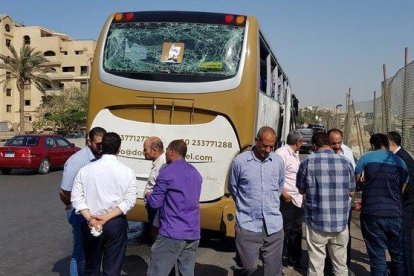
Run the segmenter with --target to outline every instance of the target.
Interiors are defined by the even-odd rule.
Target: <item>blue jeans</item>
[[[67,218],[72,227],[73,241],[73,248],[71,260],[70,265],[70,275],[73,276],[83,275],[84,273],[85,260],[83,251],[81,227],[84,220],[84,218],[80,215],[75,214],[75,209],[67,210]]]
[[[403,240],[403,222],[402,218],[384,218],[362,217],[361,215],[361,230],[367,249],[370,260],[371,276],[380,276],[387,275],[387,270],[385,250],[388,249],[391,259],[391,269],[392,275],[404,275],[404,260],[403,247],[404,249]]]
[[[183,276],[193,276],[194,274],[195,262],[197,249],[199,244],[199,240],[176,240],[158,235],[156,240],[151,249],[151,256],[149,266],[147,272],[147,276],[169,275],[176,262],[179,270],[179,274]]]
[[[128,240],[138,239],[139,238],[143,235],[144,231],[144,223],[139,221],[128,221],[128,230],[127,234]]]

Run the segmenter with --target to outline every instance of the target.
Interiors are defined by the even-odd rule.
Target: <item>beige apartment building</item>
[[[43,93],[37,89],[35,85],[25,85],[25,106],[26,130],[30,131],[35,118],[37,107],[41,104],[43,96],[55,93],[61,93],[65,89],[73,87],[83,88],[87,89],[89,82],[90,70],[96,45],[96,41],[92,40],[74,40],[69,36],[65,34],[56,32],[40,26],[25,26],[17,22],[13,21],[11,17],[7,15],[0,15],[0,53],[4,55],[11,55],[8,47],[12,44],[18,53],[23,45],[29,45],[37,51],[41,51],[53,66],[54,70],[49,76],[55,84],[55,87],[50,87]],[[6,87],[0,86],[3,93],[0,94],[0,131],[7,131],[18,126],[19,120],[19,94],[14,80]],[[7,75],[6,70],[0,70],[0,76]]]

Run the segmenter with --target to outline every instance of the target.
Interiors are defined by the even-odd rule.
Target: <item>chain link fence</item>
[[[382,82],[382,93],[379,106],[381,112],[375,112],[375,120],[378,125],[378,132],[396,131],[401,134],[402,140],[402,146],[411,152],[414,152],[414,72],[414,61],[401,68],[393,77]]]
[[[338,122],[337,127],[344,131],[344,142],[352,147],[353,151],[358,155],[369,149],[369,137],[374,133],[385,133],[389,131],[397,131],[402,136],[402,146],[410,152],[414,152],[414,61],[400,69],[393,77],[389,78],[381,83],[381,95],[377,97],[374,95],[373,100],[354,103],[350,104]]]

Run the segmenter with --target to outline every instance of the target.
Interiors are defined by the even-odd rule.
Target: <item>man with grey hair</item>
[[[280,199],[280,209],[283,219],[284,236],[283,255],[283,261],[285,265],[290,265],[298,269],[305,269],[301,263],[302,253],[301,243],[302,239],[302,223],[303,211],[302,207],[303,195],[300,194],[296,186],[296,177],[300,163],[298,152],[303,143],[303,137],[299,130],[292,130],[287,137],[287,144],[279,148],[276,153],[284,160],[285,180]]]
[[[255,139],[255,145],[251,150],[247,150],[235,157],[231,166],[229,178],[229,190],[236,204],[236,247],[239,254],[242,266],[241,275],[251,275],[256,271],[258,258],[260,252],[263,260],[263,268],[265,276],[282,276],[283,225],[283,220],[280,211],[279,200],[281,191],[283,187],[285,173],[283,160],[272,151],[277,140],[276,132],[270,127],[266,126],[260,128]]]

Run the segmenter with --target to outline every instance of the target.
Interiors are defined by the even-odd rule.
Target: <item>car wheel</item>
[[[49,160],[45,158],[45,159],[42,160],[39,167],[38,172],[41,174],[48,174],[50,169],[50,164]]]
[[[12,169],[8,168],[1,168],[0,170],[4,176],[5,175],[6,175],[10,173]]]

